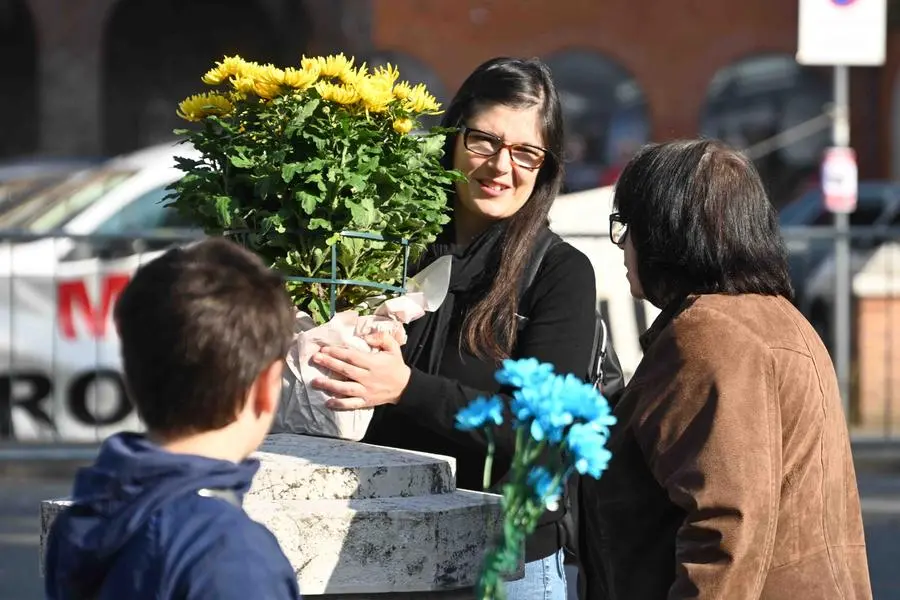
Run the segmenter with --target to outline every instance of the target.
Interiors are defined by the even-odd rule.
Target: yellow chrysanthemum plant
[[[398,69],[389,65],[371,70],[340,53],[334,56],[303,58],[298,65],[284,68],[227,55],[201,78],[209,91],[190,96],[179,104],[177,114],[195,126],[177,131],[200,152],[200,159],[178,158],[178,166],[187,174],[171,187],[170,205],[213,235],[233,235],[288,278],[288,288],[298,309],[311,315],[316,323],[325,323],[335,311],[358,307],[379,291],[402,291],[408,262],[415,260],[449,220],[448,194],[461,174],[441,166],[447,130],[435,127],[423,132],[418,121],[424,115],[438,114],[441,106],[423,85],[400,81]]]

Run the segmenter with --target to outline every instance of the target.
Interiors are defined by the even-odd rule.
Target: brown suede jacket
[[[859,499],[846,422],[830,357],[819,337],[801,314],[784,298],[753,295],[696,295],[663,311],[642,339],[646,354],[614,410],[619,420],[608,444],[613,455],[609,469],[598,482],[584,477],[580,497],[581,553],[589,600],[763,599],[768,600],[872,599]]]

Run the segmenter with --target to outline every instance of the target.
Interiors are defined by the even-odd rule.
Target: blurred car
[[[850,255],[850,271],[851,303],[857,295],[878,290],[896,289],[900,283],[900,262],[894,258],[900,256],[900,210],[894,210],[886,220],[879,221],[876,227],[884,233],[852,244]],[[810,274],[805,283],[805,294],[800,300],[799,308],[807,316],[822,338],[830,348],[834,341],[832,337],[837,273],[834,254],[826,256]]]
[[[162,203],[167,187],[184,174],[175,167],[174,156],[198,156],[190,146],[157,146],[111,160],[94,169],[83,170],[0,211],[0,376],[9,391],[9,414],[0,414],[0,436],[19,440],[58,439],[92,442],[123,428],[140,426],[126,397],[120,371],[118,341],[112,321],[112,306],[136,268],[172,244],[198,238],[203,234]]]
[[[61,439],[69,441],[95,441],[121,429],[141,426],[126,397],[121,375],[118,340],[112,320],[113,305],[135,269],[172,244],[200,238],[203,234],[161,203],[167,186],[183,175],[174,165],[174,156],[199,156],[188,146],[161,146],[114,159],[97,168],[80,173],[4,212],[0,211],[0,375],[10,391],[11,409],[6,417],[0,413],[0,436],[24,440]],[[659,312],[653,305],[632,299],[625,277],[622,251],[610,242],[607,229],[613,189],[608,187],[558,197],[550,213],[551,227],[590,258],[597,275],[597,300],[609,320],[611,336],[626,376],[630,377],[641,358],[638,337]]]
[[[0,163],[0,212],[4,211],[31,196],[57,184],[76,172],[96,166],[101,161],[94,159],[24,158]]]
[[[621,364],[626,380],[630,379],[642,356],[639,338],[660,311],[649,302],[635,300],[631,295],[625,273],[623,251],[613,244],[609,237],[609,215],[612,209],[613,186],[606,186],[593,189],[559,196],[555,201],[549,214],[550,228],[566,241],[583,252],[590,259],[595,271],[598,303],[610,326],[611,340]]]
[[[823,261],[834,253],[834,238],[828,232],[833,226],[834,215],[826,210],[821,190],[817,188],[808,191],[782,209],[779,214],[779,223],[787,245],[789,267],[798,306],[809,303],[803,298],[807,293],[808,282]],[[850,226],[877,226],[891,224],[900,212],[900,183],[881,181],[864,181],[858,185],[857,209],[849,216]],[[861,251],[872,249],[872,241],[851,238],[851,248]],[[811,237],[807,233],[816,234]]]

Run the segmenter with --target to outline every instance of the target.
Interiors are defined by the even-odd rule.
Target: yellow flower
[[[254,86],[254,90],[259,97],[267,99],[272,99],[279,95],[281,91],[281,87],[284,83],[285,75],[284,71],[268,63],[267,65],[259,66],[255,69]]]
[[[304,56],[301,59],[301,67],[304,71],[313,72],[319,73],[321,69],[321,59],[317,57],[315,58],[308,58]]]
[[[393,93],[396,98],[400,100],[405,100],[409,97],[412,92],[412,88],[408,82],[404,81],[393,86]]]
[[[413,126],[413,121],[408,118],[402,118],[396,119],[393,123],[393,128],[397,133],[404,134],[408,134],[412,130]]]
[[[211,93],[199,94],[191,96],[180,103],[177,111],[177,115],[182,118],[189,121],[198,121],[210,115],[224,116],[232,112],[234,108],[232,103],[225,97],[219,94]]]
[[[318,64],[313,69],[301,68],[303,69],[287,68],[284,72],[284,84],[298,90],[302,90],[307,88],[314,83],[315,83],[319,75]]]
[[[355,73],[353,66],[354,59],[345,57],[343,53],[339,53],[341,54],[324,57],[318,57],[318,61],[320,70],[320,76],[327,78],[338,78],[345,82],[354,77]]]
[[[325,81],[318,81],[314,87],[322,99],[344,105],[352,105],[360,99],[359,93],[354,87],[336,84]]]
[[[226,56],[223,61],[216,62],[216,67],[212,68],[202,77],[202,81],[209,85],[218,85],[230,77],[240,72],[245,62],[240,56],[236,55],[232,57]]]
[[[428,93],[424,85],[420,83],[413,87],[404,101],[404,108],[411,111],[420,113],[425,112],[435,112],[440,109],[440,105],[436,100],[434,96]]]
[[[255,80],[251,77],[238,75],[231,78],[231,83],[236,91],[242,94],[248,94],[255,93]]]
[[[396,67],[388,63],[387,65],[376,68],[373,74],[374,78],[386,80],[391,87],[399,77],[399,72]]]
[[[389,105],[395,100],[392,90],[392,82],[383,76],[376,74],[376,75],[365,77],[360,77],[356,82],[355,87],[358,91],[364,108],[369,111],[378,113],[386,111]]]

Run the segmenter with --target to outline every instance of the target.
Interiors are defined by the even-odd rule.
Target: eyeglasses
[[[628,225],[619,212],[614,212],[609,215],[610,228],[609,229],[609,235],[612,242],[617,246],[622,244],[628,232]]]
[[[537,146],[522,143],[508,144],[498,137],[487,132],[463,126],[462,128],[464,145],[466,149],[474,154],[485,157],[492,157],[505,148],[509,150],[511,159],[515,164],[526,169],[532,170],[540,168],[549,152],[548,150]]]

